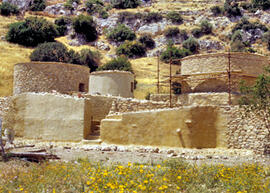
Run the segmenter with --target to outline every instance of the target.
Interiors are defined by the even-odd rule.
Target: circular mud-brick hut
[[[134,97],[134,74],[130,72],[124,71],[96,71],[98,72],[93,72],[90,74],[89,83],[89,93],[93,95],[106,95],[119,96],[127,98],[131,98]]]
[[[88,86],[90,70],[88,67],[84,66],[64,63],[50,62],[31,62],[27,63],[19,63],[14,66],[14,81],[13,94],[15,95],[26,92],[47,92],[56,91],[65,94],[75,92],[88,92]]]

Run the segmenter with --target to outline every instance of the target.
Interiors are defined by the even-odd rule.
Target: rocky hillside
[[[101,58],[99,65],[101,66],[113,58],[123,54],[127,56],[132,64],[133,69],[138,83],[135,95],[138,98],[144,98],[148,92],[156,93],[156,71],[158,56],[160,54],[161,64],[161,79],[165,80],[169,72],[168,58],[164,54],[169,47],[174,49],[175,53],[174,57],[181,58],[187,55],[199,53],[221,52],[230,50],[252,52],[267,55],[269,54],[268,48],[270,40],[270,36],[268,32],[270,21],[270,11],[268,7],[255,5],[248,1],[239,1],[227,0],[227,4],[222,0],[147,0],[133,0],[131,4],[134,8],[121,9],[120,0],[111,1],[109,0],[89,0],[80,2],[75,0],[48,0],[42,11],[36,11],[32,5],[43,0],[3,0],[19,7],[19,12],[10,16],[0,16],[0,95],[4,96],[12,94],[12,70],[15,63],[26,61],[30,61],[29,56],[36,47],[28,47],[6,41],[6,35],[9,29],[9,24],[19,21],[23,21],[26,17],[33,16],[43,17],[49,21],[54,22],[61,17],[70,18],[74,18],[81,14],[92,15],[96,27],[98,38],[93,41],[87,40],[86,36],[75,31],[71,20],[64,24],[66,28],[61,36],[58,36],[55,40],[64,44],[70,49],[79,51],[85,48],[89,48],[94,51],[99,51]],[[123,24],[133,32],[135,33],[136,38],[124,39],[108,35],[118,27],[119,23]],[[178,71],[179,67],[177,64],[173,66],[173,72]],[[164,87],[162,91],[167,93],[168,89]],[[134,45],[136,45],[135,54],[132,50]],[[190,38],[193,42],[190,47]],[[139,2],[138,6],[135,4]]]

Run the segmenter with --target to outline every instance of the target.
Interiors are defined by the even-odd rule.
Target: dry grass
[[[13,68],[14,64],[22,62],[26,62],[29,61],[29,56],[32,50],[32,49],[27,48],[14,44],[12,44],[2,40],[0,40],[0,59],[1,57],[0,64],[0,96],[7,96],[12,94],[13,86]],[[0,16],[0,37],[5,36],[5,35],[8,30],[8,25],[16,21],[16,17],[6,17]]]

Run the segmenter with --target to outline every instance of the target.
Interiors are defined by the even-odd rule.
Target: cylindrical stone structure
[[[133,98],[134,96],[134,74],[130,72],[124,71],[96,71],[98,72],[93,72],[90,74],[89,83],[89,94],[96,95],[107,95],[118,96],[128,98]]]
[[[50,62],[31,62],[27,63],[19,63],[14,66],[14,81],[13,94],[15,95],[26,92],[47,92],[56,91],[60,93],[64,93],[66,94],[72,92],[88,92],[88,86],[90,70],[88,67],[84,66],[64,63]]]

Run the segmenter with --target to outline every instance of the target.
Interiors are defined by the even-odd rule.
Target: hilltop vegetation
[[[84,1],[72,0],[53,1],[35,0],[32,5],[22,4],[13,5],[3,2],[0,7],[0,38],[0,44],[2,59],[0,65],[0,96],[11,95],[12,75],[13,64],[23,61],[30,61],[29,55],[34,50],[36,51],[30,56],[36,60],[69,62],[77,64],[90,66],[91,70],[102,69],[102,65],[113,62],[115,58],[124,56],[128,58],[138,82],[135,94],[136,98],[144,98],[147,92],[155,92],[157,56],[161,58],[161,82],[167,78],[169,67],[168,63],[171,55],[176,60],[192,54],[227,51],[234,51],[253,52],[268,55],[270,46],[269,30],[270,18],[268,11],[270,5],[269,1],[256,0],[235,2],[230,0],[214,2],[197,0],[189,1],[165,1],[117,0],[113,1],[91,0]],[[67,52],[58,51],[64,55],[55,59],[54,57],[44,58],[50,51],[48,45],[43,53],[35,50],[43,46],[38,44],[57,41],[63,44]],[[180,69],[175,61],[173,73]],[[166,92],[167,88],[165,86],[162,92]],[[64,49],[60,45],[59,49]]]

